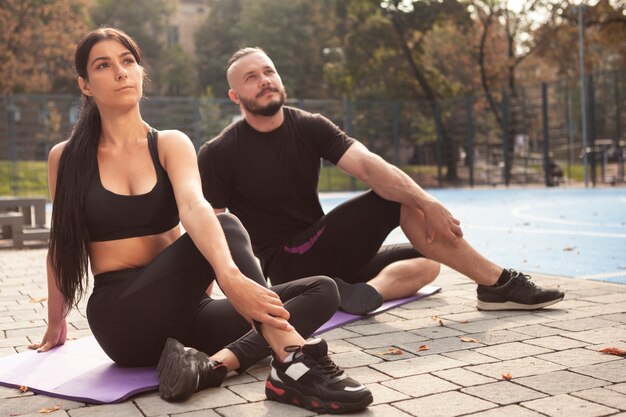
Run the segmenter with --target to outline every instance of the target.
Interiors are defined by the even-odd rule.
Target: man
[[[228,62],[229,98],[240,107],[244,119],[230,125],[215,138],[202,146],[199,153],[199,163],[205,196],[218,213],[228,209],[239,218],[250,233],[255,254],[259,257],[265,274],[275,284],[311,275],[326,275],[336,279],[341,295],[341,308],[351,313],[365,313],[378,307],[382,301],[411,295],[438,276],[440,262],[466,275],[477,283],[477,308],[487,310],[520,309],[528,310],[541,308],[559,302],[565,295],[560,291],[542,289],[531,283],[527,275],[499,267],[479,254],[464,240],[460,224],[441,203],[427,193],[402,171],[367,150],[365,146],[347,135],[323,116],[284,106],[286,95],[281,79],[271,59],[260,48],[243,48],[235,53]],[[369,185],[371,191],[350,200],[324,215],[317,193],[321,157]],[[399,224],[411,245],[381,246],[387,235]]]

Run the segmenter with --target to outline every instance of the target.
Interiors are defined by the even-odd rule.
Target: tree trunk
[[[456,152],[453,141],[446,129],[441,116],[441,112],[438,109],[438,100],[434,91],[423,73],[418,66],[413,57],[405,39],[404,29],[396,16],[393,14],[390,15],[395,30],[399,38],[402,49],[405,56],[415,78],[426,95],[430,106],[437,123],[440,127],[443,144],[443,158],[447,169],[445,177],[447,181],[458,181],[458,176],[456,164]]]

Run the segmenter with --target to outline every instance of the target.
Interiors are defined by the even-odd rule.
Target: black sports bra
[[[148,143],[151,156],[156,172],[157,180],[156,185],[147,193],[133,196],[116,194],[104,188],[101,181],[98,168],[92,177],[85,199],[85,218],[90,239],[93,242],[106,241],[157,234],[170,230],[179,223],[179,216],[172,186],[167,173],[161,165],[158,156],[157,133],[154,129],[148,133]]]

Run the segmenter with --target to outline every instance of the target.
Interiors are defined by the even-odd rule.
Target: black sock
[[[511,278],[511,274],[509,270],[504,268],[498,280],[494,285],[495,287],[499,287],[505,285]]]

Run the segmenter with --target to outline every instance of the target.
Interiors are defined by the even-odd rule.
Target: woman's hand
[[[293,328],[288,321],[290,314],[283,306],[282,302],[276,293],[246,277],[239,272],[235,275],[227,279],[218,280],[221,288],[235,309],[240,314],[251,324],[253,320],[284,330],[292,330]]]
[[[29,349],[35,349],[39,352],[45,352],[56,346],[64,344],[66,340],[67,336],[67,326],[66,321],[64,318],[60,323],[53,325],[49,324],[45,334],[41,342],[29,345]]]

